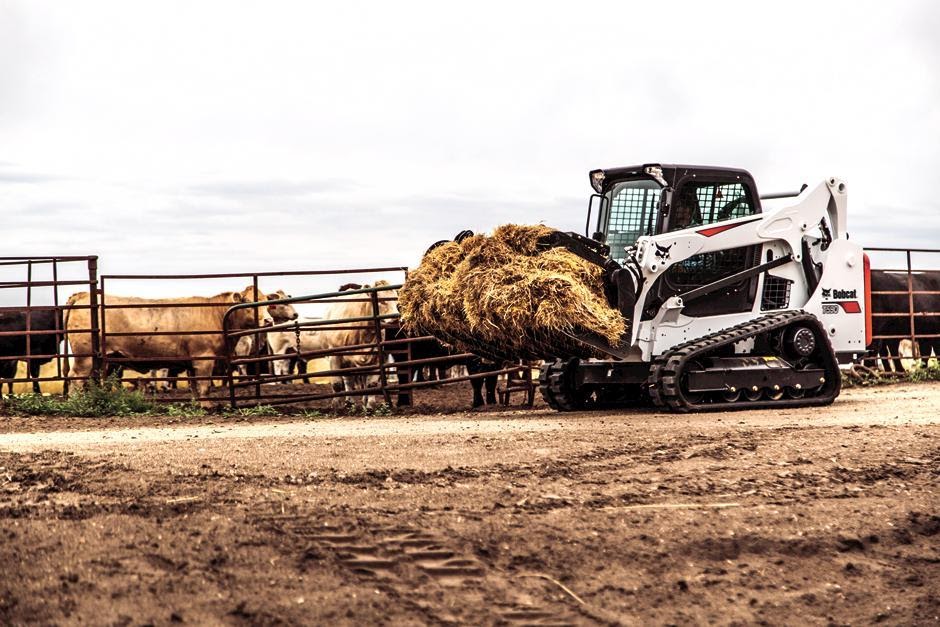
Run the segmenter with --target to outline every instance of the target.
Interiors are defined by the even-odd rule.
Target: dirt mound
[[[404,325],[410,330],[461,343],[460,339],[475,338],[508,352],[527,353],[535,346],[565,342],[564,334],[584,330],[597,333],[616,346],[626,328],[626,322],[619,312],[609,306],[603,292],[602,270],[563,248],[545,248],[538,245],[555,231],[543,225],[525,226],[508,224],[497,228],[491,236],[476,235],[457,242],[445,242],[428,251],[417,269],[411,272],[399,294],[399,307]]]

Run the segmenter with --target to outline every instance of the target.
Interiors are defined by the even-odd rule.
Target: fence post
[[[261,390],[261,383],[260,372],[261,366],[260,362],[254,362],[254,367],[257,368],[257,372],[254,376],[255,380],[255,394],[256,404],[260,404]],[[261,333],[257,332],[252,336],[253,344],[250,354],[253,357],[257,357],[260,352],[260,343]],[[258,274],[253,274],[253,296],[254,302],[259,302]],[[260,311],[259,307],[254,307],[254,323],[255,329],[259,329],[260,323]],[[248,367],[246,363],[246,375],[248,372]],[[264,337],[267,338],[267,333]]]
[[[237,406],[236,394],[234,385],[235,383],[232,364],[232,357],[234,353],[234,345],[229,336],[229,308],[223,316],[223,340],[226,352],[225,373],[229,389],[230,405],[231,409],[235,410]]]
[[[906,250],[907,278],[909,312],[909,322],[910,326],[912,359],[916,362],[920,360],[919,349],[916,339],[913,286],[911,250]],[[900,347],[899,345],[898,352],[900,359]]]
[[[32,382],[32,374],[31,376],[32,367],[31,348],[33,336],[32,337],[31,319],[32,301],[31,303],[32,279],[32,260],[27,261],[26,320],[26,339],[25,343],[26,353],[26,378]],[[16,375],[14,372],[14,379]]]
[[[373,313],[373,320],[376,337],[376,346],[379,369],[380,382],[384,399],[387,404],[391,406],[390,392],[389,394],[386,373],[385,353],[382,342],[384,341],[381,322],[379,318],[380,312],[379,308],[378,291],[371,291],[370,297]]]
[[[62,359],[68,359],[68,345],[63,324],[64,316],[59,304],[58,293],[58,285],[57,258],[53,258],[52,265],[53,294],[54,314],[56,329],[56,349],[57,355],[55,359],[56,367],[56,375],[57,379],[61,379],[63,383],[63,396],[67,397],[69,392],[68,379],[63,377],[62,370]]]
[[[99,302],[98,297],[99,293],[98,276],[98,256],[91,256],[88,260],[90,322],[91,338],[92,364],[91,377],[93,381],[101,382],[101,370],[103,366],[102,338],[99,334],[103,327],[99,323],[99,315],[103,323],[104,314],[103,310],[99,310]],[[103,281],[101,287],[101,305],[105,302]]]

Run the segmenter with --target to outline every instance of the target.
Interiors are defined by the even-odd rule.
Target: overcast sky
[[[589,3],[443,2],[56,2],[0,0],[0,203],[3,250],[0,255],[99,254],[105,273],[211,272],[415,264],[427,245],[465,228],[484,231],[507,221],[582,230],[590,169],[657,161],[737,166],[751,170],[763,191],[788,190],[836,174],[849,183],[849,233],[865,245],[940,247],[940,201],[936,190],[940,166],[940,4],[934,2],[593,2]]]

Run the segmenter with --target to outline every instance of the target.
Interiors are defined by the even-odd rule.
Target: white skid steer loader
[[[677,412],[830,404],[841,389],[840,364],[847,364],[865,352],[871,333],[868,259],[861,247],[847,239],[846,184],[833,177],[813,188],[763,198],[794,198],[790,205],[764,213],[753,178],[746,170],[682,165],[648,164],[640,166],[591,171],[590,180],[595,192],[589,201],[586,231],[596,211],[596,230],[591,237],[556,231],[541,244],[545,247],[561,246],[603,268],[606,298],[631,323],[617,346],[589,333],[569,333],[565,343],[543,349],[540,390],[550,407],[564,411],[635,404],[648,400]],[[481,356],[497,360],[519,357],[501,354],[498,347],[477,344]]]

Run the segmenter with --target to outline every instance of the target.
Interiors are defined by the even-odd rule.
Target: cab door
[[[679,184],[673,195],[673,203],[663,224],[663,233],[700,227],[760,213],[759,203],[751,187],[738,180],[702,180],[698,177],[688,177]],[[727,277],[757,265],[760,259],[761,244],[754,244],[695,255],[670,267],[651,291],[644,312],[644,320],[652,317],[666,299]],[[688,303],[683,310],[684,314],[695,317],[752,311],[759,278],[755,276]]]

